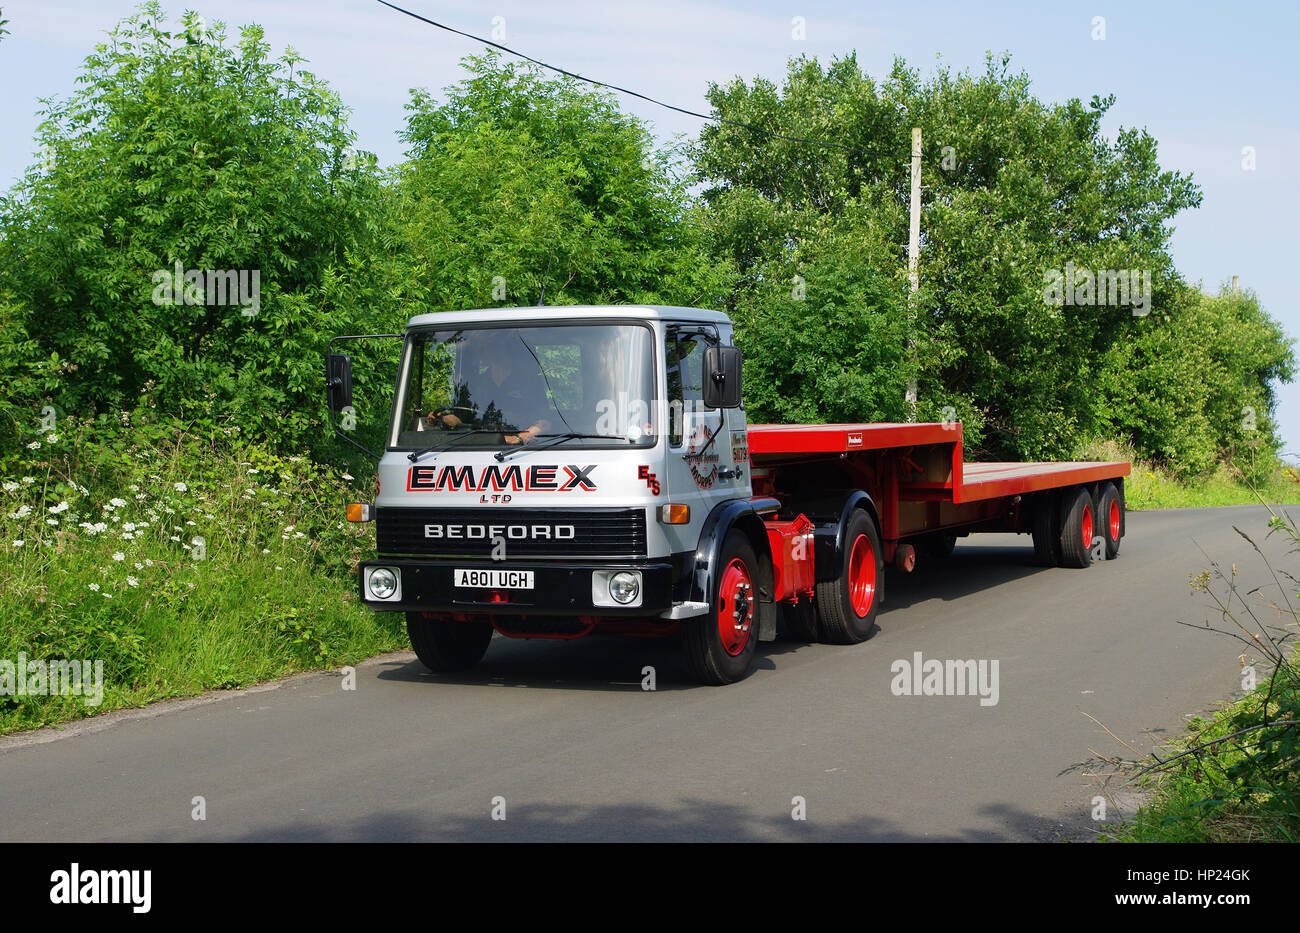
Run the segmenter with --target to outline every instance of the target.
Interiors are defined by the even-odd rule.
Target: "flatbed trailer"
[[[1101,519],[1119,522],[1114,532],[1116,544],[1124,531],[1123,479],[1131,473],[1128,462],[964,462],[961,422],[945,423],[884,423],[800,425],[758,424],[748,427],[749,451],[753,464],[755,493],[780,497],[777,486],[785,477],[817,469],[814,464],[827,464],[818,474],[838,474],[839,483],[870,492],[878,516],[885,561],[894,561],[901,542],[947,534],[962,536],[978,531],[1033,533],[1033,510],[1023,506],[1027,498],[1038,503],[1074,487],[1097,491],[1112,482],[1118,494]],[[1097,511],[1090,508],[1093,526],[1097,524]],[[1089,536],[1090,552],[1096,542]]]
[[[482,658],[494,633],[514,638],[574,638],[592,634],[680,637],[693,674],[704,683],[729,684],[749,673],[758,642],[776,638],[779,628],[802,640],[849,645],[871,638],[884,594],[886,564],[908,573],[921,561],[945,558],[960,537],[983,532],[1027,533],[1040,564],[1079,568],[1117,556],[1125,529],[1124,486],[1128,463],[965,463],[961,423],[748,425],[742,404],[741,361],[728,316],[715,311],[657,306],[495,309],[418,315],[407,324],[387,443],[379,458],[376,501],[348,504],[348,520],[376,522],[377,558],[361,562],[357,580],[362,601],[376,610],[403,611],[416,656],[434,672],[467,670]],[[344,354],[329,354],[326,379],[331,412],[346,412],[351,404],[351,363]]]

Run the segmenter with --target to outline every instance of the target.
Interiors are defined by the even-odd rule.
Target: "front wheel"
[[[850,516],[845,527],[842,563],[834,579],[816,584],[816,608],[823,641],[832,644],[856,644],[869,638],[873,631],[882,593],[884,576],[883,553],[874,521],[867,512],[857,508]]]
[[[475,666],[485,654],[493,633],[493,626],[485,622],[458,621],[441,618],[432,613],[406,612],[407,635],[418,658],[432,673],[465,671]]]
[[[758,636],[758,564],[753,547],[742,532],[733,529],[724,540],[714,581],[709,614],[692,620],[682,626],[683,645],[691,672],[702,683],[720,685],[733,683],[743,678],[749,671],[755,655]]]

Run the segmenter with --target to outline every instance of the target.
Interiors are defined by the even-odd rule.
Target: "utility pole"
[[[919,271],[922,131],[920,127],[913,127],[912,133],[910,211],[908,260],[909,294],[909,315],[912,332],[908,337],[914,353],[916,320],[917,320],[916,295],[919,289]],[[914,378],[909,384],[906,396],[908,422],[916,421],[917,385]]]

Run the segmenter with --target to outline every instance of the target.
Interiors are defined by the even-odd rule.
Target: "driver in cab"
[[[549,405],[545,386],[539,372],[537,362],[518,333],[512,330],[486,330],[473,337],[467,360],[465,381],[456,385],[457,407],[433,412],[428,417],[431,424],[440,421],[447,427],[461,426],[472,409],[484,427],[502,427],[505,444],[515,445],[527,442],[549,429],[551,423],[547,417]]]

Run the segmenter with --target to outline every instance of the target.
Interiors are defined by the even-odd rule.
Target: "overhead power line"
[[[799,143],[837,149],[845,152],[900,159],[911,159],[912,155],[856,147],[829,141],[786,135],[755,125],[695,111],[664,102],[630,89],[593,79],[537,59],[492,40],[473,35],[445,24],[440,23],[384,0],[376,0],[381,4],[429,25],[484,44],[549,70],[585,83],[627,95],[666,109],[699,119],[749,130],[773,138]]]

